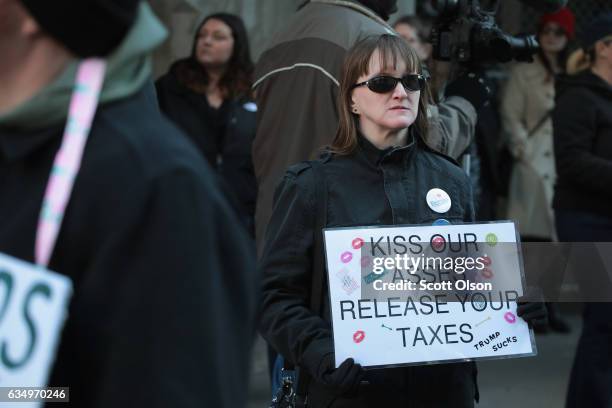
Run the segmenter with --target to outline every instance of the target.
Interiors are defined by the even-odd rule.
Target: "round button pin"
[[[452,224],[446,219],[438,219],[434,221],[432,225],[435,226],[439,226],[448,225]]]
[[[430,209],[438,213],[445,213],[449,211],[451,207],[451,200],[449,195],[443,190],[438,188],[434,188],[429,190],[426,196],[426,201]]]

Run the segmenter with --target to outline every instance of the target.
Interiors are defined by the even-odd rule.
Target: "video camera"
[[[499,4],[499,0],[493,1],[486,11],[482,6],[480,0],[431,0],[432,6],[438,15],[431,32],[431,39],[433,46],[433,57],[438,60],[456,62],[464,64],[476,64],[494,62],[507,62],[513,60],[528,62],[533,61],[533,55],[539,50],[539,45],[534,35],[514,36],[503,32],[496,24],[495,17]],[[542,12],[552,12],[565,5],[568,1],[558,0],[521,0]]]

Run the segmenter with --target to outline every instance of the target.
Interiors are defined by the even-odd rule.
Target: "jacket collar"
[[[557,98],[561,97],[561,96],[566,89],[573,87],[581,87],[588,88],[595,92],[602,94],[607,98],[612,98],[612,86],[596,75],[589,69],[574,75],[563,75],[558,77],[556,82]]]
[[[362,133],[358,131],[358,138],[359,151],[367,160],[371,164],[377,167],[383,162],[389,162],[402,161],[411,152],[416,148],[417,142],[413,131],[410,129],[407,136],[408,143],[404,146],[395,146],[386,148],[381,150],[370,142]]]

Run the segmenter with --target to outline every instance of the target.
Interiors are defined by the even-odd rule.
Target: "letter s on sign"
[[[37,283],[29,290],[25,298],[22,311],[31,339],[24,356],[20,359],[16,361],[11,359],[8,354],[8,348],[7,341],[3,341],[0,353],[0,360],[4,366],[10,369],[16,369],[26,364],[33,354],[37,340],[37,331],[30,313],[29,307],[31,302],[35,295],[39,294],[50,300],[52,294],[51,289],[47,284],[41,283]]]
[[[6,271],[2,270],[0,273],[0,283],[3,283],[6,289],[4,293],[5,293],[4,301],[1,303],[0,312],[0,324],[1,324],[5,314],[7,312],[10,299],[12,294],[13,286],[13,277]]]

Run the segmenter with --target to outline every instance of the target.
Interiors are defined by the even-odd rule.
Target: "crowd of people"
[[[432,59],[431,22],[413,16],[395,17],[397,0],[306,0],[271,40],[256,63],[252,59],[247,31],[241,17],[223,12],[206,16],[195,31],[190,55],[173,63],[167,73],[153,83],[150,55],[167,34],[146,3],[139,0],[74,1],[0,0],[0,169],[0,252],[50,274],[58,273],[71,279],[74,293],[48,376],[50,385],[69,385],[74,406],[195,406],[240,407],[245,406],[251,348],[257,332],[267,341],[272,394],[279,392],[281,371],[298,371],[300,397],[307,397],[308,407],[369,407],[373,406],[472,407],[479,399],[475,362],[365,370],[351,358],[335,367],[322,228],[433,223],[438,217],[419,196],[435,186],[449,192],[453,206],[443,218],[451,222],[504,219],[515,220],[523,242],[610,242],[612,233],[612,14],[602,14],[578,30],[570,8],[542,15],[536,28],[540,48],[533,62],[512,64],[505,83],[493,88],[480,73],[469,70],[451,78],[448,67]],[[612,303],[585,304],[584,323],[568,389],[567,406],[605,407],[612,403]],[[555,305],[521,298],[517,314],[537,330],[571,331]],[[485,163],[492,167],[503,150],[509,152],[510,175],[497,194],[487,182]],[[83,88],[88,90],[96,115],[80,127],[72,106]],[[75,155],[75,169],[60,197],[49,197],[64,160]],[[91,78],[80,83],[81,73],[90,71],[93,63],[101,67],[99,92]],[[45,219],[51,217],[57,224],[58,238],[45,245]],[[82,148],[73,148],[74,132],[84,139]],[[50,252],[49,260],[39,257],[40,244]],[[453,385],[436,391],[440,382]]]

